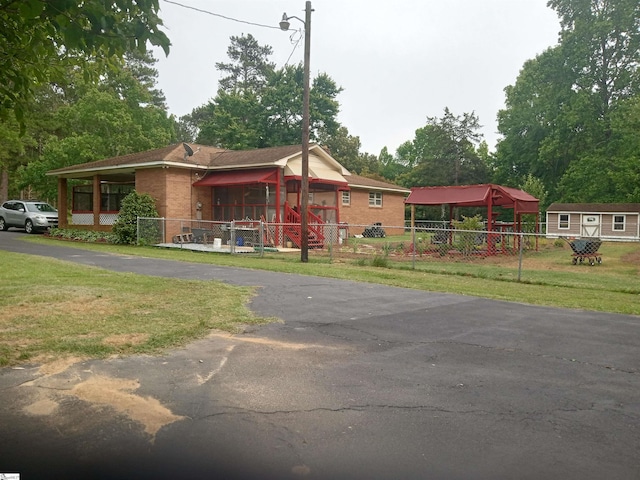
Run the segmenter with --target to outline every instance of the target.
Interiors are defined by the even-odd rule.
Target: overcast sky
[[[360,137],[363,152],[378,155],[385,145],[393,155],[399,145],[414,138],[415,130],[424,126],[428,117],[441,117],[446,106],[455,115],[473,112],[479,117],[484,137],[492,150],[497,140],[496,114],[504,105],[504,88],[514,83],[524,63],[558,42],[559,22],[555,11],[546,6],[547,0],[312,0],[310,64],[312,78],[323,71],[345,90],[337,97],[341,107],[338,119],[351,135]],[[251,33],[259,44],[273,47],[272,60],[278,67],[303,62],[303,39],[295,49],[290,34],[277,28],[283,13],[304,19],[305,0],[179,0],[175,2],[226,17],[267,26],[254,26],[198,11],[161,0],[160,5],[164,28],[172,43],[169,57],[158,51],[159,86],[165,93],[170,113],[179,117],[215,98],[219,76],[214,63],[229,61],[227,53],[231,37]],[[302,23],[292,19],[290,28],[302,28]]]

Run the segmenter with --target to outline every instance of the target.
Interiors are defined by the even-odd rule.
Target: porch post
[[[62,177],[58,177],[58,197],[57,201],[58,207],[58,228],[68,228],[68,220],[67,216],[68,208],[68,184],[67,179]]]
[[[94,175],[93,180],[93,226],[100,226],[100,218],[101,200],[100,177],[99,175]]]
[[[276,215],[275,222],[277,223],[281,223],[281,188],[280,177],[281,173],[278,169],[276,184],[276,196],[275,194],[276,202]],[[271,219],[267,219],[268,222]]]

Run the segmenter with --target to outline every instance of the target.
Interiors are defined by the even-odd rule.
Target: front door
[[[581,237],[600,237],[600,230],[601,216],[598,214],[583,214],[582,219]]]

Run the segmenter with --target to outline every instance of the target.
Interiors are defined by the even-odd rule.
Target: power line
[[[290,61],[302,38],[301,34],[296,41],[294,42],[293,37],[295,33],[290,36],[291,43],[294,43],[293,49],[292,50],[287,60],[284,65],[288,65],[289,61]],[[296,32],[299,33],[301,32]]]
[[[279,30],[281,29],[277,26],[267,25],[251,22],[230,17],[216,13],[201,9],[191,6],[182,4],[171,0],[163,0],[167,3],[176,5],[184,8],[193,10],[198,12],[207,14],[213,16],[245,24],[267,28]]]

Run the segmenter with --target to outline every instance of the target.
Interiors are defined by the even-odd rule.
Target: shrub
[[[68,229],[52,228],[48,233],[48,237],[68,240],[72,240],[96,243],[100,242],[109,243],[115,243],[115,236],[110,232],[76,229]]]
[[[482,217],[479,215],[472,217],[468,217],[462,216],[463,220],[459,221],[453,220],[453,226],[457,229],[462,230],[456,237],[455,245],[456,249],[466,256],[471,255],[475,249],[477,237],[478,234],[476,232],[484,229],[484,225],[482,221]]]
[[[116,221],[113,226],[113,231],[116,243],[123,244],[138,244],[137,217],[157,218],[158,214],[155,207],[155,202],[151,196],[145,193],[141,194],[134,190],[122,200],[121,208]],[[140,237],[151,243],[159,236],[159,230],[155,222],[145,224],[144,232],[140,232]]]

